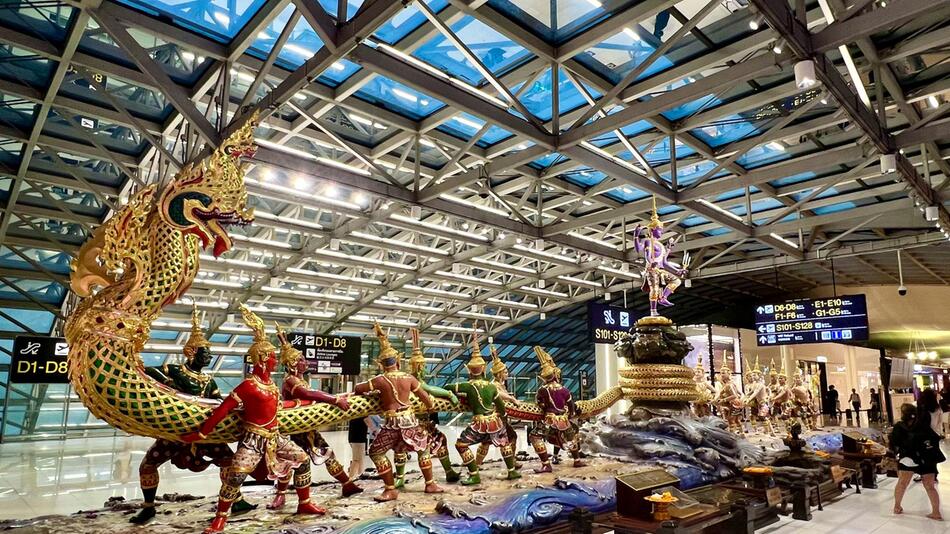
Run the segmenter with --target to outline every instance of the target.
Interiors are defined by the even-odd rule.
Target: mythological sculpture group
[[[782,369],[778,372],[773,361],[768,370],[768,382],[756,356],[755,364],[746,371],[744,389],[733,381],[733,369],[725,363],[719,370],[716,385],[711,384],[701,362],[696,366],[694,377],[699,398],[692,404],[694,416],[700,417],[712,415],[714,406],[720,417],[726,420],[731,430],[739,434],[746,433],[746,422],[752,432],[759,430],[774,435],[780,426],[787,428],[795,422],[801,423],[803,429],[815,429],[819,424],[818,413],[811,390],[801,368],[790,376],[783,363]]]

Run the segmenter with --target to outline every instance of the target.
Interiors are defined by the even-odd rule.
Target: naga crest
[[[228,138],[206,159],[197,165],[189,164],[182,168],[174,180],[163,192],[159,200],[159,214],[164,221],[184,234],[195,234],[201,241],[203,248],[214,242],[213,253],[217,256],[231,249],[232,241],[224,227],[235,224],[246,225],[253,221],[253,209],[247,208],[247,193],[244,183],[244,164],[237,159],[254,155],[256,148],[253,142],[253,131],[259,121],[256,113],[244,126]]]

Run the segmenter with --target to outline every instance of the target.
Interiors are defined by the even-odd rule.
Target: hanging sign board
[[[622,334],[629,332],[637,319],[636,315],[632,311],[617,307],[592,302],[588,304],[588,326],[590,339],[594,343],[605,343],[612,344],[619,340]]]
[[[68,347],[65,338],[57,337],[21,335],[14,338],[13,353],[9,378],[11,383],[44,384],[50,384],[69,383],[67,368]]]
[[[310,371],[317,374],[332,375],[358,375],[360,371],[361,338],[356,336],[335,336],[296,332],[288,334],[289,339],[292,345],[302,352],[310,367]]]
[[[865,295],[859,294],[816,299],[802,299],[773,304],[762,304],[755,307],[757,346],[765,346],[833,342],[867,341],[869,335],[867,308]]]

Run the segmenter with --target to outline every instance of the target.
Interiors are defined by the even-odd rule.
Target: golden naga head
[[[254,155],[253,132],[257,125],[258,118],[256,113],[245,125],[222,143],[208,158],[197,165],[189,164],[182,168],[173,181],[163,192],[159,200],[159,213],[163,220],[183,233],[196,235],[201,241],[203,248],[213,244],[213,252],[216,257],[232,248],[232,241],[225,228],[230,225],[247,225],[253,221],[253,209],[247,208],[247,193],[244,183],[244,166],[237,159]]]
[[[191,361],[200,348],[210,349],[211,343],[207,340],[201,327],[201,323],[198,311],[197,306],[193,301],[193,307],[191,333],[183,348],[183,354],[187,361]]]
[[[241,303],[240,308],[245,323],[252,331],[254,340],[247,352],[247,359],[253,364],[257,365],[262,364],[276,352],[276,348],[269,340],[266,333],[263,320],[246,306]]]
[[[286,333],[280,324],[276,322],[277,335],[281,346],[280,361],[288,371],[293,371],[299,362],[303,360],[303,354],[290,343]]]

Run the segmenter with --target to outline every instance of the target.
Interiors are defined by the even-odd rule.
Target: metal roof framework
[[[693,287],[679,296],[672,315],[694,322],[739,302],[762,300],[836,282],[852,284],[895,283],[894,250],[905,249],[904,282],[947,284],[946,242],[950,216],[943,206],[950,175],[947,158],[949,0],[839,1],[633,1],[433,0],[402,3],[383,1],[252,0],[241,10],[222,2],[144,3],[133,0],[22,2],[0,6],[0,294],[0,319],[17,310],[36,310],[60,320],[68,308],[68,259],[89,232],[141,185],[168,179],[183,163],[202,156],[259,110],[265,118],[255,134],[261,145],[246,182],[259,218],[223,260],[206,260],[192,291],[156,325],[146,363],[160,363],[183,343],[191,298],[203,311],[219,353],[216,372],[237,371],[247,331],[234,316],[237,303],[248,302],[264,317],[311,330],[366,333],[374,319],[398,332],[417,325],[431,349],[443,355],[437,372],[452,375],[471,329],[513,344],[571,345],[547,331],[556,316],[577,317],[585,301],[605,297],[643,309],[632,230],[649,217],[653,196],[679,251],[690,250]],[[804,58],[814,60],[817,84],[797,86],[792,67]],[[879,157],[898,152],[896,172],[881,173]],[[926,221],[919,210],[939,205],[940,221]],[[589,360],[589,350],[578,350],[566,359]],[[11,320],[10,332],[25,330]]]

